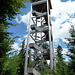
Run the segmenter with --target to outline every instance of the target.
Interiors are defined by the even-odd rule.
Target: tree
[[[4,64],[3,62],[4,65],[3,70],[1,74],[2,75],[17,75],[17,69],[19,69],[19,65],[20,63],[19,62],[20,60],[18,55],[16,53],[15,55],[9,58],[7,55],[7,60],[5,60]]]
[[[14,16],[18,14],[22,12],[18,10],[21,8],[25,8],[26,7],[24,3],[24,2],[28,2],[30,0],[0,0],[0,75],[2,75],[3,68],[3,64],[7,57],[6,56],[6,52],[10,51],[11,49],[12,51],[11,46],[12,45],[14,41],[14,40],[10,38],[12,37],[8,37],[13,33],[11,33],[7,31],[9,27],[9,25],[15,26],[14,25],[14,24],[8,22],[9,19],[10,21],[16,17]]]
[[[10,36],[9,38],[9,34],[6,29],[5,27],[4,29],[4,24],[1,24],[0,27],[0,74],[1,74],[3,66],[3,64],[6,59],[6,52],[12,49],[11,48],[10,46],[13,42],[13,40],[11,40]]]
[[[63,61],[63,59],[62,54],[63,56],[62,52],[63,50],[61,46],[59,45],[58,44],[57,51],[57,57],[58,59]]]
[[[61,46],[59,45],[58,45],[57,50],[56,54],[57,52],[56,58],[57,56],[57,61],[56,65],[57,75],[70,75],[70,73],[67,65],[65,61],[64,60],[62,52],[63,50]]]
[[[19,69],[17,69],[17,74],[20,75],[24,75],[24,71],[25,61],[25,55],[26,51],[25,46],[25,40],[23,40],[20,52],[18,55],[19,57]],[[28,67],[32,67],[33,63],[34,62],[30,59],[32,58],[28,58],[29,63],[28,61]]]
[[[56,71],[57,75],[71,75],[70,71],[66,63],[66,62],[59,60],[58,60],[56,64]]]
[[[24,70],[25,58],[25,40],[23,40],[21,48],[21,50],[18,56],[19,56],[19,69],[17,71],[18,75],[24,75]]]
[[[23,40],[21,47],[20,53],[19,54],[15,53],[15,55],[14,55],[9,58],[9,56],[7,56],[7,60],[4,60],[6,61],[2,64],[4,65],[3,70],[1,74],[2,75],[24,75],[24,71],[25,59],[25,52],[26,54],[25,50],[26,52],[25,47],[25,40]],[[28,62],[28,65],[31,65],[31,67],[33,63],[31,59],[29,64]],[[13,52],[11,52],[8,54],[13,54]],[[15,52],[16,52],[16,51],[15,50]]]
[[[43,75],[50,75],[51,74],[56,75],[56,73],[52,70],[50,70],[50,64],[47,63],[47,60],[45,60],[46,56],[43,56],[44,60],[42,64],[43,66],[42,67],[43,71]],[[47,43],[43,43],[42,46],[43,49],[47,50],[48,54],[47,55],[49,54],[49,49],[50,51],[49,46],[49,44]],[[41,67],[38,67],[37,69],[40,73],[41,75]]]
[[[73,25],[72,25],[69,31],[69,32],[71,36],[70,38],[66,38],[66,41],[67,39],[69,43],[66,43],[68,49],[68,53],[67,56],[69,56],[70,60],[68,65],[70,70],[74,72],[73,73],[72,75],[74,75],[75,73],[75,29]]]

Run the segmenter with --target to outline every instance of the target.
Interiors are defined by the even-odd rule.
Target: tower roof
[[[32,4],[33,10],[35,10],[39,12],[46,12],[47,10],[47,5],[46,0],[31,0]],[[51,0],[48,0],[49,4],[49,10],[52,9]]]

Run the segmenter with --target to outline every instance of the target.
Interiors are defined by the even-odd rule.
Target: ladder
[[[42,70],[43,65],[42,65],[44,61],[49,60],[50,60],[50,69],[52,69],[53,71],[55,62],[54,55],[54,49],[53,40],[52,31],[52,27],[50,17],[50,11],[52,8],[51,4],[51,0],[31,0],[31,9],[30,16],[29,20],[30,18],[29,23],[28,31],[27,44],[27,48],[25,56],[25,64],[24,75],[29,75],[27,74],[34,75],[43,75],[43,68]],[[29,56],[34,59],[35,62],[31,68],[29,68],[27,67],[28,63],[28,56]],[[42,45],[46,42],[48,41],[49,43],[50,49],[48,50],[42,48]],[[35,69],[40,65],[41,67],[41,74]],[[35,54],[29,54],[29,49],[33,49],[34,53]],[[31,37],[34,41],[34,43],[29,43],[29,38]],[[31,19],[33,22],[32,26],[31,24]],[[36,63],[36,60],[38,60],[38,63]],[[34,16],[31,16],[32,15]]]

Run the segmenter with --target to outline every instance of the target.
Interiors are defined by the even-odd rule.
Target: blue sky
[[[26,33],[27,27],[26,29],[26,24],[22,22],[20,24],[17,22],[16,21],[14,18],[12,21],[13,24],[18,24],[18,25],[14,27],[10,26],[10,29],[7,31],[17,33],[13,36],[17,35],[21,37],[22,39],[23,37],[27,32]],[[20,15],[22,15],[27,14],[30,10],[30,8],[31,4],[29,3],[25,3],[26,7],[24,10],[23,8],[19,10],[23,13],[16,15],[18,16],[14,16],[19,19],[17,20],[20,20]]]
[[[51,20],[53,27],[54,44],[55,48],[56,48],[58,44],[62,46],[62,47],[66,52],[67,50],[65,44],[62,42],[69,42],[64,39],[71,36],[70,35],[68,31],[69,30],[71,25],[69,24],[75,24],[75,0],[51,0],[53,10],[52,8],[51,13],[51,15],[52,19],[51,17],[52,21]],[[7,31],[15,33],[13,34],[15,35],[11,37],[17,36],[20,36],[20,38],[15,39],[16,41],[13,45],[13,47],[16,51],[17,49],[20,50],[19,46],[21,45],[22,40],[26,39],[27,35],[27,28],[28,24],[29,20],[28,22],[29,18],[29,16],[31,4],[29,1],[29,3],[25,3],[26,7],[25,9],[20,9],[22,13],[17,15],[18,16],[14,16],[17,18],[11,21],[13,24],[18,24],[18,25],[14,27],[10,26],[10,29]],[[64,51],[62,52],[65,53]]]

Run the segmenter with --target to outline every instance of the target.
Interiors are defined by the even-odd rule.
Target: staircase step
[[[48,26],[43,26],[45,27],[41,26],[31,25],[31,29],[34,30],[38,31],[39,32],[47,32],[49,30]]]
[[[31,18],[35,18],[35,17],[39,19],[41,17],[43,17],[47,15],[47,12],[39,13],[41,12],[34,11],[32,12],[33,16],[36,16]]]
[[[36,62],[33,68],[35,68],[35,69],[41,65],[41,59],[37,64]],[[45,61],[43,57],[42,61],[44,62]]]
[[[38,44],[40,44],[45,42],[47,41],[43,39],[42,41],[40,40],[35,42]]]
[[[31,29],[34,30],[35,30],[35,26],[37,25],[31,25]]]
[[[35,65],[37,66],[33,67],[36,68],[41,65],[41,62]]]
[[[42,0],[44,1],[41,0],[40,1],[34,2],[33,1],[32,6],[34,6],[42,4],[47,2],[47,0]]]
[[[49,35],[48,30],[46,32],[46,30],[42,32],[44,32],[46,36],[42,38],[45,38],[43,40],[45,41],[42,41],[43,42],[46,41],[49,41]],[[30,32],[30,34],[40,33],[38,32],[40,31],[33,31],[35,32]],[[35,42],[40,44],[41,42],[40,40]],[[51,42],[53,39],[52,34],[51,36]],[[42,31],[42,30],[41,29],[41,31]]]
[[[27,72],[28,70],[28,74],[40,75],[40,73],[34,69],[32,68],[28,68]]]
[[[34,43],[30,43],[29,46],[31,48],[36,49],[40,51],[44,51],[46,49],[41,48],[37,45]]]

